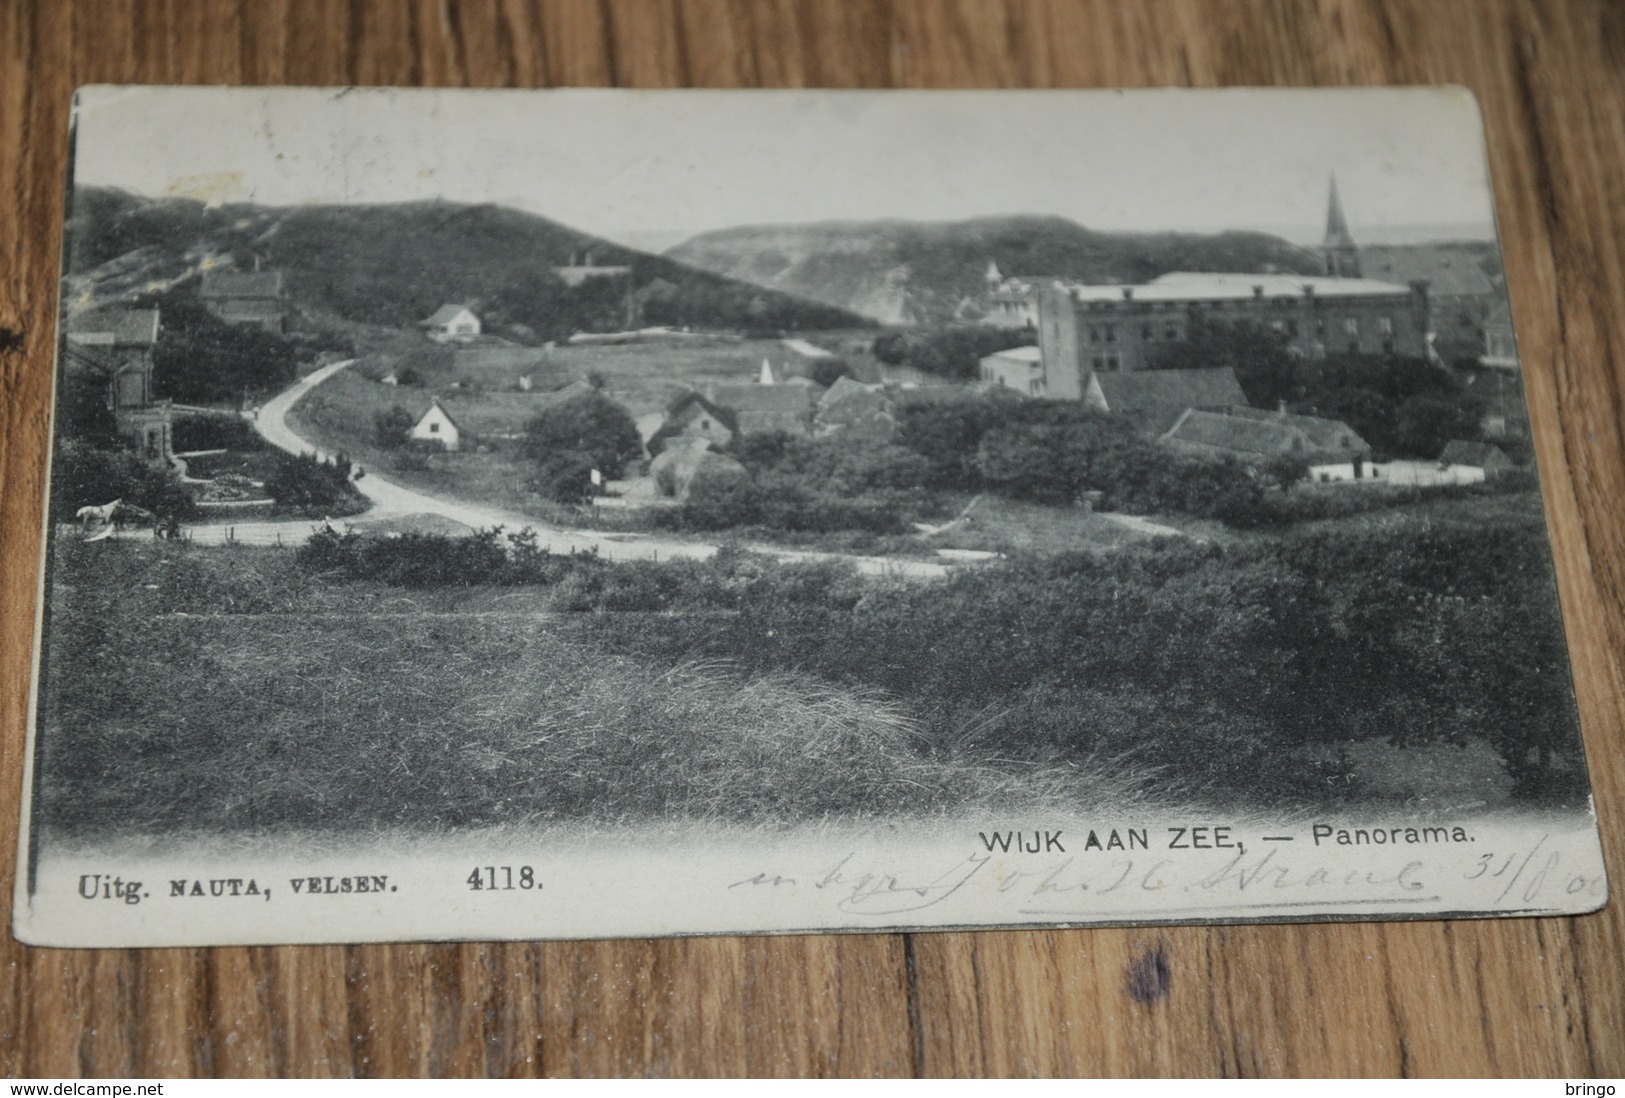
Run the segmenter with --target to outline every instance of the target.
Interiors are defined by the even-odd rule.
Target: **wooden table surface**
[[[709,87],[1055,87],[1458,83],[1476,91],[1487,123],[1500,223],[1609,868],[1618,889],[1625,880],[1625,723],[1618,660],[1625,623],[1625,7],[1607,0],[1302,0],[1103,0],[915,2],[528,0],[9,0],[0,6],[0,327],[0,574],[0,851],[13,849],[35,605],[69,96],[83,82]],[[1625,923],[1618,900],[1600,915],[1562,919],[588,942],[63,952],[0,942],[0,1068],[12,1075],[916,1075],[1029,1074],[1617,1076],[1625,1072]],[[1156,950],[1167,959],[1168,995],[1145,1006],[1128,993],[1130,969]],[[14,861],[3,854],[0,894],[10,897]]]

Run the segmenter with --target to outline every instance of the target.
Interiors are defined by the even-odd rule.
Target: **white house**
[[[1024,346],[997,352],[980,359],[980,377],[983,381],[1014,390],[1025,396],[1045,396],[1045,383],[1040,348],[1036,346]]]
[[[418,325],[426,330],[429,338],[438,342],[461,341],[475,338],[481,334],[481,322],[478,316],[465,306],[447,303]]]
[[[456,451],[460,449],[461,431],[459,426],[436,398],[413,427],[410,433],[410,439],[437,442],[447,451]]]

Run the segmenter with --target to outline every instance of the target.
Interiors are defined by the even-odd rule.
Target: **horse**
[[[153,526],[156,537],[173,537],[173,533],[166,530],[157,515],[143,508],[124,502],[121,498],[101,506],[87,506],[79,509],[75,516],[86,534],[86,540],[103,540],[132,522]],[[176,533],[179,523],[174,523]]]
[[[123,502],[121,498],[101,506],[85,506],[78,509],[75,515],[76,521],[87,530],[113,525],[117,521],[119,510]]]

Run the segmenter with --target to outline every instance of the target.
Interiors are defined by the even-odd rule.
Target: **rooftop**
[[[1443,465],[1462,465],[1482,467],[1503,466],[1512,464],[1505,453],[1494,445],[1486,442],[1474,442],[1462,440],[1452,440],[1445,447],[1439,458],[1439,463]]]
[[[1318,448],[1330,450],[1343,449],[1342,443],[1345,438],[1352,438],[1359,441],[1360,446],[1355,449],[1366,447],[1364,440],[1346,423],[1334,419],[1242,406],[1235,406],[1228,409],[1230,415],[1278,423],[1283,423],[1303,431],[1312,444]]]
[[[107,345],[152,345],[157,341],[161,317],[158,309],[127,309],[105,308],[70,314],[65,321],[65,330],[74,342]]]
[[[1408,286],[1378,280],[1273,274],[1173,272],[1143,284],[1087,285],[1056,281],[1073,299],[1082,302],[1113,302],[1125,300],[1164,302],[1242,300],[1254,297],[1275,298],[1300,298],[1310,293],[1326,298],[1407,295],[1411,292]]]
[[[1369,276],[1407,284],[1413,280],[1428,280],[1430,294],[1439,297],[1486,297],[1495,294],[1495,287],[1483,270],[1469,254],[1424,245],[1412,246],[1368,246],[1360,249],[1361,270]]]
[[[276,298],[280,296],[282,276],[280,271],[241,271],[225,269],[209,269],[202,272],[201,296],[206,299],[257,298]]]
[[[419,324],[427,326],[441,326],[449,323],[464,312],[469,311],[466,306],[458,304],[444,304],[430,316]]]
[[[1036,346],[1024,346],[996,352],[985,357],[1006,359],[1012,361],[1032,363],[1041,361],[1041,349]]]
[[[1160,406],[1177,405],[1181,408],[1217,408],[1246,405],[1247,401],[1233,370],[1226,367],[1213,369],[1171,370],[1148,370],[1123,373],[1096,372],[1093,377],[1111,412],[1132,412]]]
[[[1302,451],[1307,448],[1299,431],[1288,424],[1238,417],[1192,409],[1186,411],[1163,437],[1165,441],[1241,454],[1264,455],[1292,452],[1294,439],[1300,440],[1296,450]]]

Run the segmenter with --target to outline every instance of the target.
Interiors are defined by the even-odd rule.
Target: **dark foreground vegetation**
[[[322,533],[297,553],[105,544],[58,544],[44,697],[41,813],[58,828],[345,828],[469,826],[587,818],[603,822],[682,818],[780,824],[824,818],[1033,807],[1087,811],[1143,803],[1271,807],[1375,803],[1350,756],[1359,751],[1488,744],[1500,758],[1514,802],[1577,805],[1586,785],[1539,514],[1507,519],[1493,537],[1473,524],[1416,523],[1378,533],[1322,532],[1226,549],[1165,541],[1103,557],[1057,557],[963,572],[939,583],[863,579],[839,564],[783,564],[727,550],[711,561],[633,564],[547,554],[527,534],[378,539]],[[1416,773],[1409,794],[1425,800],[1441,779]]]

